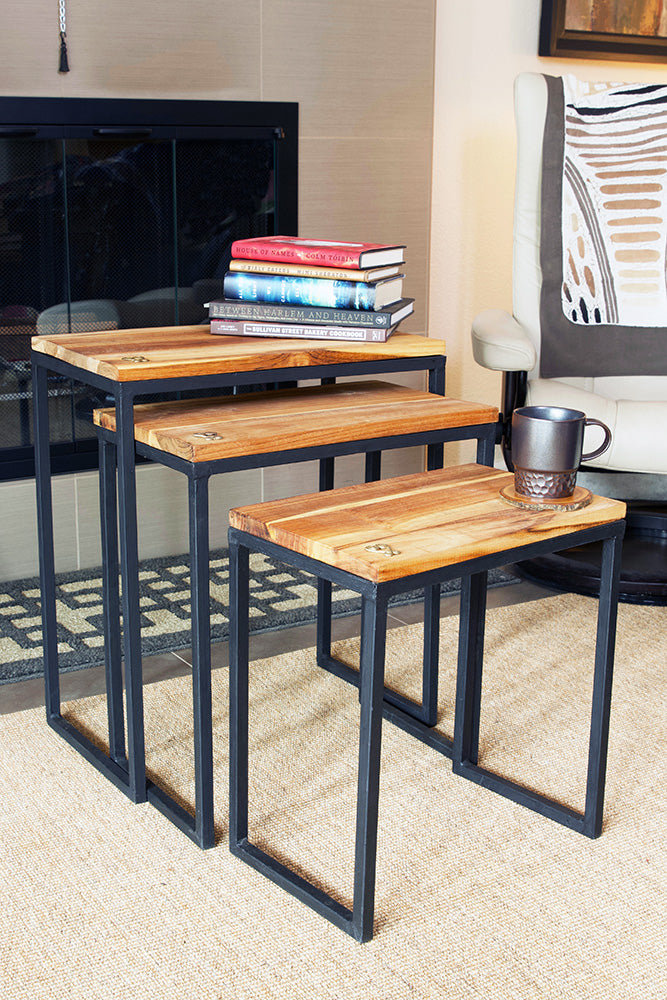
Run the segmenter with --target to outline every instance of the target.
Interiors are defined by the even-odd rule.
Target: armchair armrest
[[[507,372],[530,371],[536,366],[537,356],[535,347],[522,327],[511,314],[499,309],[489,309],[478,314],[472,322],[472,338],[473,354],[476,362],[487,369]]]

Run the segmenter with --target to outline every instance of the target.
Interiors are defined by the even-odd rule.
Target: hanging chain
[[[69,72],[67,48],[66,43],[66,13],[65,0],[59,0],[59,16],[60,38],[60,57],[59,72]]]

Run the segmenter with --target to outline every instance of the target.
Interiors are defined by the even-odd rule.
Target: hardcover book
[[[392,245],[372,243],[353,243],[310,239],[286,236],[267,236],[234,241],[231,249],[232,257],[259,260],[280,261],[362,269],[366,267],[402,263],[405,245]]]
[[[375,328],[332,326],[315,324],[252,322],[236,320],[210,319],[210,329],[212,334],[252,337],[287,338],[303,338],[308,339],[357,341],[362,342],[385,342],[395,330],[398,324],[385,328]]]
[[[315,265],[291,264],[284,262],[275,262],[244,259],[232,259],[229,265],[230,271],[299,276],[306,277],[368,282],[374,282],[384,278],[396,276],[400,273],[400,264],[381,267],[361,269],[349,268],[338,268]]]
[[[209,302],[209,319],[243,320],[247,321],[281,323],[294,323],[386,329],[395,325],[414,311],[414,298],[402,298],[397,302],[380,310],[351,310],[257,302],[244,302],[225,299]]]
[[[278,303],[350,309],[376,310],[401,299],[403,286],[403,275],[371,283],[285,275],[273,275],[228,271],[224,278],[223,291],[226,298],[245,301]]]

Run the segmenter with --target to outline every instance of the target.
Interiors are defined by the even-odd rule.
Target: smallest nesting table
[[[230,512],[230,605],[233,610],[230,639],[230,849],[237,855],[361,942],[372,938],[373,927],[382,713],[452,759],[454,771],[591,838],[601,833],[620,564],[625,504],[594,495],[589,505],[575,511],[527,510],[506,503],[499,491],[512,485],[512,475],[479,465],[468,465],[243,507]],[[248,840],[248,603],[250,550],[259,551],[359,593],[362,601],[360,669],[360,734],[353,902],[351,910]],[[582,814],[481,767],[477,764],[487,575],[493,567],[595,541],[602,541],[602,567],[592,701],[585,810]],[[454,737],[444,745],[433,744],[423,723],[411,729],[408,716],[385,701],[384,666],[388,600],[396,594],[433,586],[462,577],[457,686]]]

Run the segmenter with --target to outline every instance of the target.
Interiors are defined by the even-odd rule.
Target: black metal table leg
[[[440,583],[425,588],[424,637],[422,690],[422,700],[420,704],[396,692],[384,689],[385,718],[448,757],[452,756],[452,740],[435,731],[429,732],[437,724],[438,704]],[[327,618],[322,614],[318,632],[317,652],[319,665],[350,683],[359,684],[358,673],[332,656],[330,641],[330,625],[327,633],[327,623],[330,619],[330,605]],[[480,464],[493,465],[496,430],[495,424],[477,428],[477,452],[476,461]],[[430,444],[427,451],[427,466],[429,470],[443,467],[443,444]],[[475,600],[481,600],[481,587],[485,601],[487,573],[475,588]],[[437,391],[441,384],[439,376],[436,372],[431,378],[431,391]],[[324,586],[328,588],[325,594],[330,593],[330,585],[318,581],[318,587]]]
[[[230,607],[234,612],[230,617],[229,645],[230,699],[230,786],[229,809],[229,834],[231,851],[235,854],[240,845],[247,843],[248,831],[248,677],[249,655],[249,554],[247,548],[230,539],[229,551]]]
[[[452,766],[455,773],[494,791],[511,800],[591,838],[601,835],[613,665],[623,529],[623,522],[615,522],[610,526],[608,536],[603,538],[603,559],[597,630],[585,807],[582,813],[509,779],[499,776],[477,764],[484,633],[485,601],[482,588],[484,574],[471,574],[462,592],[462,610],[457,683],[455,729]]]
[[[192,656],[192,669],[195,803],[194,816],[157,784],[149,780],[147,784],[147,800],[158,809],[201,848],[207,849],[215,846],[213,783],[212,712],[211,686],[209,549],[208,474],[202,473],[195,467],[188,479],[190,555]]]
[[[382,455],[381,451],[365,452],[365,471],[364,482],[378,481],[381,477],[381,467]]]
[[[36,481],[40,575],[40,589],[41,593],[46,713],[48,724],[72,746],[119,788],[128,794],[128,775],[125,760],[117,761],[102,751],[67,720],[62,717],[59,672],[55,582],[55,569],[50,455],[50,439],[47,382],[48,363],[40,358],[32,363],[34,402]]]
[[[383,693],[387,612],[387,602],[379,587],[375,597],[362,596],[363,623],[362,627],[360,672],[361,679],[359,757],[354,888],[352,919],[349,931],[356,940],[364,943],[373,937],[374,900],[376,869],[377,837]]]
[[[424,603],[425,608],[424,619],[423,652],[422,701],[422,710],[420,719],[427,727],[433,727],[437,724],[438,706],[439,641],[440,633],[440,585],[436,584],[426,589]]]
[[[452,756],[452,740],[433,729],[437,722],[438,705],[439,636],[440,583],[425,588],[425,605],[423,652],[422,699],[421,704],[397,692],[385,687],[383,697],[383,716],[392,723],[448,757]],[[331,655],[330,649],[317,644],[317,664],[352,685],[360,686],[360,672],[349,666]]]
[[[477,442],[476,463],[493,467],[495,453],[497,425],[490,425],[478,436]]]
[[[212,718],[210,610],[209,522],[208,499],[208,476],[197,476],[196,471],[189,484],[190,498],[190,557],[192,621],[193,682],[194,745],[195,753],[195,841],[203,848],[214,847]]]
[[[608,538],[603,543],[594,676],[589,746],[585,812],[582,832],[592,838],[599,837],[602,825],[610,715],[618,598],[620,581],[622,537]]]
[[[229,555],[230,583],[230,637],[229,641],[230,681],[230,754],[229,843],[231,852],[341,928],[349,932],[352,919],[352,912],[269,855],[248,841],[248,739],[249,595],[249,549],[244,545],[240,545],[230,534]]]
[[[318,579],[317,584],[317,618],[316,643],[318,663],[326,669],[331,661],[332,611],[332,585],[328,580]],[[320,492],[333,489],[335,484],[334,473],[335,475],[334,458],[320,459],[319,488]],[[381,451],[365,452],[365,482],[376,481],[380,479],[381,473]]]
[[[117,391],[116,405],[118,464],[119,523],[122,584],[122,601],[128,741],[128,794],[134,802],[146,802],[145,751],[141,644],[138,573],[136,490],[133,409],[134,396],[122,384]]]
[[[325,657],[329,657],[331,649],[332,623],[332,584],[327,580],[317,578],[316,645],[319,660],[320,653]],[[331,457],[319,459],[319,492],[333,490],[335,482],[335,460]]]
[[[32,367],[35,433],[35,458],[38,537],[45,690],[45,702],[47,719],[50,723],[60,717],[60,695],[55,584],[55,566],[51,477],[47,369],[33,362]]]
[[[455,715],[454,760],[476,764],[478,755],[481,690],[488,572],[482,572],[463,577],[461,583],[458,667],[460,678],[457,688]]]
[[[231,852],[359,941],[367,941],[372,937],[373,929],[382,716],[387,600],[380,590],[371,597],[362,595],[363,627],[361,641],[361,687],[355,859],[352,909],[348,908],[248,840],[248,703],[249,549],[230,532],[230,606],[232,610],[230,625],[230,794],[229,839]]]
[[[116,446],[100,434],[99,441],[99,461],[100,507],[103,585],[102,589],[105,644],[104,649],[110,758],[127,768],[126,755],[123,693],[118,546],[116,480]]]
[[[452,757],[452,740],[434,728],[437,723],[438,709],[439,639],[440,631],[440,583],[425,587],[423,648],[422,661],[422,697],[421,704],[415,702],[401,694],[385,688],[383,713],[385,719],[448,758]]]
[[[424,589],[424,622],[422,668],[422,690],[421,703],[416,702],[403,695],[388,688],[384,692],[384,700],[387,707],[387,717],[401,727],[401,717],[405,715],[406,730],[411,731],[412,722],[418,723],[422,729],[434,727],[437,722],[438,696],[439,646],[440,584],[434,584]]]

